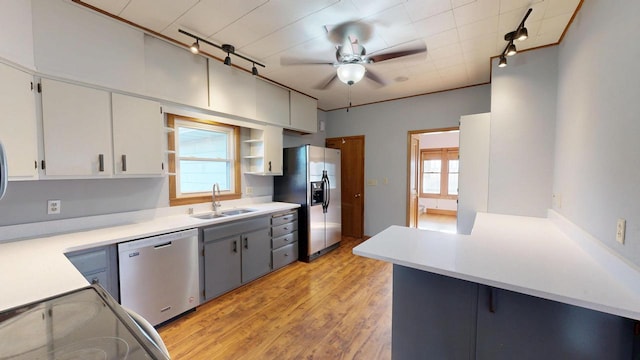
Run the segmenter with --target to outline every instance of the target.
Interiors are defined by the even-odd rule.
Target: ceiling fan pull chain
[[[351,96],[351,85],[349,85],[348,88],[348,93],[349,105],[347,109],[347,112],[349,112],[351,105],[352,107]]]

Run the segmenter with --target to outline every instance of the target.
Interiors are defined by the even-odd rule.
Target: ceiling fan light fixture
[[[502,68],[507,66],[507,60],[505,56],[503,55],[504,56],[500,56],[500,58],[499,62],[498,67]]]
[[[194,54],[198,54],[200,49],[199,42],[196,38],[196,42],[193,43],[190,47],[190,51]]]
[[[349,64],[343,64],[337,67],[337,75],[340,80],[345,84],[352,85],[358,82],[363,78],[366,71],[365,67],[362,64],[353,63]]]

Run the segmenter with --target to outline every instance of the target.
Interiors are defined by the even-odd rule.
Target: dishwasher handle
[[[170,241],[160,244],[154,246],[154,249],[159,249],[166,248],[172,246],[172,241]]]

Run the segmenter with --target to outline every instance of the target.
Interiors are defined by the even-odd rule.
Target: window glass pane
[[[181,157],[216,158],[229,159],[228,148],[229,136],[227,132],[198,129],[183,127],[178,127],[178,145]]]
[[[185,194],[203,192],[210,192],[214,183],[219,183],[221,191],[229,191],[231,182],[230,177],[231,171],[229,162],[200,161],[180,160],[179,164],[180,168],[180,193]]]
[[[452,173],[458,173],[459,171],[459,160],[455,159],[457,160],[449,160],[448,165],[449,163],[449,172]]]
[[[440,194],[440,174],[423,173],[422,189],[422,193],[435,194]]]
[[[433,172],[437,173],[441,172],[441,160],[424,160],[423,163],[423,172],[428,173],[433,173]]]
[[[451,173],[449,174],[448,183],[448,195],[458,195],[458,174],[456,173]]]

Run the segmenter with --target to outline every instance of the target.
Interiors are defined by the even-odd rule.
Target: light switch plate
[[[616,240],[621,244],[624,244],[625,235],[626,221],[626,220],[621,218],[617,220],[616,236]]]

